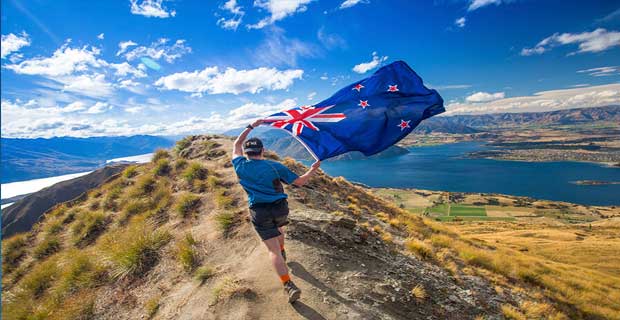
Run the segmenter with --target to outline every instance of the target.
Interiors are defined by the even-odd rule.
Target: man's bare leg
[[[280,236],[277,237],[279,242],[281,251],[285,250],[284,249],[284,229],[283,227],[279,227],[278,229],[280,232],[281,233]]]
[[[270,239],[263,241],[267,247],[269,252],[270,258],[273,266],[283,283],[289,280],[288,269],[282,257],[280,247],[279,237],[275,237]]]

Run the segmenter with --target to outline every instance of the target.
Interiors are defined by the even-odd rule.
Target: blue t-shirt
[[[248,195],[249,206],[259,203],[270,203],[287,197],[280,181],[290,184],[299,176],[280,163],[268,160],[256,160],[248,159],[242,156],[233,158],[232,162],[239,179],[240,183]]]

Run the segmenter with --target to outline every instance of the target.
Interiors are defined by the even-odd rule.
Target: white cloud
[[[463,28],[465,26],[466,22],[466,18],[465,17],[461,17],[457,19],[456,19],[454,23],[457,27]]]
[[[238,5],[236,0],[229,0],[223,4],[220,8],[233,14],[233,17],[227,18],[229,19],[223,17],[217,20],[217,25],[224,29],[232,30],[236,30],[241,23],[245,13],[242,9],[242,7]]]
[[[140,15],[148,17],[152,17],[163,18],[173,17],[176,15],[176,11],[173,10],[169,11],[162,6],[163,0],[144,0],[140,3],[138,3],[138,0],[130,0],[131,8],[131,13],[136,15]]]
[[[128,63],[126,62],[122,62],[124,63],[114,64],[109,64],[110,67],[116,70],[115,75],[121,77],[128,76],[126,75],[131,75],[136,78],[142,78],[147,76],[144,70],[139,69],[132,66]]]
[[[85,111],[84,112],[84,113],[89,114],[100,114],[105,112],[111,109],[111,107],[108,103],[100,102],[96,102],[96,103]]]
[[[312,92],[308,94],[307,99],[309,100],[313,100],[317,93],[318,92]]]
[[[487,102],[495,100],[502,99],[506,96],[504,92],[491,93],[483,92],[478,92],[466,97],[466,101],[475,103],[482,102]]]
[[[366,3],[369,1],[361,0],[345,0],[345,1],[341,3],[339,7],[340,9],[344,9],[349,8],[361,3]]]
[[[138,113],[143,110],[143,107],[137,106],[133,107],[128,107],[123,110],[129,113],[134,114]]]
[[[97,97],[102,98],[111,96],[114,90],[112,85],[106,81],[104,74],[95,74],[97,73],[91,75],[85,74],[74,76],[70,76],[59,78],[57,79],[64,84],[62,90],[92,97]]]
[[[183,92],[217,94],[227,93],[238,94],[246,92],[255,94],[265,90],[280,90],[289,88],[293,83],[295,79],[300,79],[303,74],[303,70],[297,69],[292,69],[281,71],[274,68],[267,68],[263,67],[249,70],[237,70],[233,68],[227,68],[224,72],[220,72],[218,67],[206,67],[205,69],[188,72],[175,73],[167,76],[162,77],[155,82],[155,85],[168,90],[178,90]]]
[[[252,25],[248,25],[248,28],[255,29],[259,29],[285,18],[298,12],[303,12],[307,10],[306,5],[314,0],[254,0],[254,6],[267,10],[272,15],[261,20],[257,23]]]
[[[531,48],[523,48],[521,51],[521,55],[526,56],[541,54],[556,46],[572,44],[578,44],[579,51],[570,54],[590,52],[601,52],[616,46],[620,46],[620,32],[616,31],[609,31],[603,28],[599,28],[591,32],[585,32],[576,34],[566,33],[556,33],[542,40],[535,46]]]
[[[446,106],[446,115],[463,114],[476,114],[514,112],[538,112],[577,108],[594,107],[617,104],[620,104],[620,84],[609,84],[605,85],[554,90],[548,91],[538,92],[532,95],[506,98],[484,103],[451,103]]]
[[[385,56],[379,57],[377,53],[378,52],[373,52],[372,55],[372,60],[369,62],[361,63],[353,67],[353,71],[361,74],[365,73],[370,70],[377,68],[379,64],[387,60],[389,56]]]
[[[103,40],[105,36],[104,33],[100,33],[97,37],[98,39]]]
[[[499,5],[502,3],[502,0],[472,0],[469,6],[468,7],[468,11],[473,11],[478,9],[492,4]]]
[[[169,39],[164,38],[160,38],[148,47],[144,46],[140,46],[128,51],[124,55],[128,61],[131,61],[141,57],[149,57],[155,60],[163,59],[170,63],[188,53],[191,53],[191,48],[185,44],[185,40],[176,40],[173,45],[167,45]],[[117,55],[122,54],[122,48],[120,43],[119,45],[120,49]]]
[[[314,45],[297,39],[292,39],[285,36],[284,30],[275,26],[273,26],[266,30],[268,34],[264,41],[260,44],[258,48],[252,51],[253,56],[257,63],[261,65],[282,66],[286,66],[293,67],[297,66],[298,59],[304,57],[314,57],[320,55],[322,51]]]
[[[238,121],[249,121],[258,119],[281,111],[290,109],[298,105],[295,99],[287,99],[275,105],[267,104],[247,103],[239,107],[232,110],[228,113],[229,117],[226,119],[232,124],[238,123]]]
[[[10,54],[14,52],[18,52],[22,48],[30,45],[31,44],[29,36],[26,32],[22,32],[21,34],[17,35],[11,33],[7,35],[1,35],[0,56],[3,60]]]
[[[327,48],[329,49],[336,48],[345,48],[347,47],[347,43],[345,39],[340,36],[336,34],[330,34],[326,32],[324,27],[322,27],[318,30],[317,35],[317,37],[322,44]]]
[[[118,44],[119,48],[119,49],[116,54],[117,57],[127,51],[127,49],[131,46],[135,46],[138,44],[130,40],[128,41],[123,41]]]
[[[108,64],[104,61],[96,57],[101,53],[99,49],[92,47],[90,49],[86,46],[79,48],[70,48],[66,42],[61,48],[57,49],[51,57],[45,58],[35,58],[24,61],[18,64],[7,65],[5,67],[19,74],[38,75],[51,77],[69,75],[75,72],[86,71],[90,67],[101,67]]]
[[[75,101],[62,108],[62,112],[69,113],[73,112],[82,111],[86,109],[86,104],[81,101]]]
[[[620,66],[606,66],[604,67],[600,67],[576,71],[579,73],[587,73],[591,76],[599,77],[601,76],[605,76],[620,75]]]
[[[436,86],[429,84],[427,86],[434,89],[439,90],[461,89],[466,89],[471,87],[471,85],[465,84],[446,85],[442,85]]]

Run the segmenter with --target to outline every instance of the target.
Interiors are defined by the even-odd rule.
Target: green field
[[[442,221],[452,221],[456,220],[469,221],[512,221],[517,220],[513,217],[499,217],[479,216],[439,216],[441,217],[436,217],[435,220]]]
[[[449,206],[446,204],[439,204],[434,206],[429,209],[430,213],[435,213],[445,215],[449,215]]]
[[[472,206],[458,205],[451,205],[449,215],[452,216],[486,216],[486,209],[483,207]]]

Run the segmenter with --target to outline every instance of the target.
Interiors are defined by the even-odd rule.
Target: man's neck
[[[250,156],[246,157],[250,160],[263,160],[263,157],[248,157]]]

